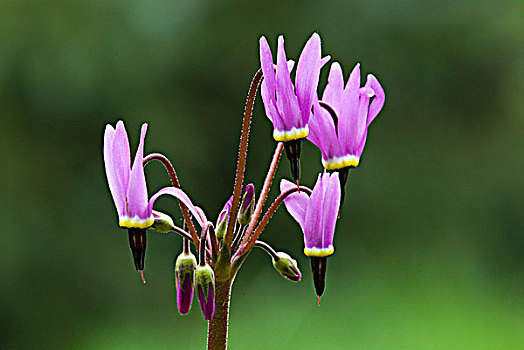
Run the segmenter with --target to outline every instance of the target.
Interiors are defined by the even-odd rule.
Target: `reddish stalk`
[[[242,241],[242,245],[246,244],[251,235],[255,228],[262,211],[270,189],[273,180],[275,175],[284,146],[282,142],[279,142],[276,147],[268,172],[266,176],[262,190],[258,201],[251,221],[245,233]]]
[[[172,185],[177,188],[181,188],[176,172],[174,167],[167,157],[161,154],[157,153],[153,153],[148,155],[143,159],[143,163],[144,167],[148,163],[153,160],[156,160],[162,163],[167,171],[171,180]],[[191,238],[198,252],[199,246],[199,241],[197,232],[191,219],[191,216],[188,209],[182,202],[178,201],[180,207],[185,221],[187,224]]]
[[[232,259],[233,262],[240,257],[250,251],[250,250],[255,244],[255,243],[267,224],[285,198],[291,194],[299,190],[296,188],[292,188],[280,194],[275,200],[269,208],[262,219],[260,223],[245,245],[242,245],[234,255]],[[304,187],[300,187],[301,190],[311,195],[312,191],[308,188]]]
[[[238,212],[240,199],[244,176],[247,156],[247,152],[251,120],[253,108],[257,91],[263,76],[261,68],[259,69],[252,80],[248,93],[243,120],[239,149],[233,196],[233,201],[230,214],[228,220],[227,230],[224,239],[224,244],[228,247],[230,247],[233,239],[233,223],[236,221]]]

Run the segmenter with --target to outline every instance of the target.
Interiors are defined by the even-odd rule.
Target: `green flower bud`
[[[153,210],[154,224],[148,228],[161,233],[167,233],[173,230],[174,226],[174,223],[171,217],[161,212]]]
[[[215,289],[214,273],[210,266],[206,264],[205,266],[198,265],[195,270],[195,280],[199,302],[204,316],[204,320],[209,320],[213,317],[215,308],[215,303],[214,299]]]
[[[301,273],[297,266],[297,262],[287,254],[283,252],[276,253],[278,258],[276,259],[273,258],[272,260],[274,268],[285,278],[296,282],[300,281],[301,277]]]

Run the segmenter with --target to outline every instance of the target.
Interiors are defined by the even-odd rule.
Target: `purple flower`
[[[315,289],[320,301],[320,297],[323,293],[325,288],[325,279],[327,264],[327,257],[334,253],[333,239],[341,197],[341,189],[338,171],[332,174],[326,173],[319,177],[310,197],[302,191],[293,193],[284,199],[285,206],[288,211],[301,227],[304,234],[304,239],[305,245],[304,252],[306,256],[310,257]],[[295,187],[294,184],[286,180],[282,180],[280,187],[282,193]]]
[[[119,226],[126,228],[137,228],[144,229],[150,227],[154,222],[154,218],[148,204],[148,196],[143,164],[143,159],[144,141],[147,130],[147,123],[142,125],[139,145],[137,150],[132,168],[130,168],[130,150],[128,138],[123,122],[119,121],[114,129],[110,124],[106,125],[104,137],[104,160],[106,172],[110,190],[116,207],[119,218]]]
[[[278,43],[276,73],[273,63],[272,54],[265,37],[260,38],[260,57],[264,78],[261,88],[261,93],[267,116],[272,121],[274,128],[273,136],[276,141],[289,141],[304,138],[308,135],[308,122],[316,93],[321,66],[328,60],[321,60],[321,45],[319,35],[315,32],[305,45],[298,62],[295,82],[296,90],[293,86],[290,76],[290,71],[293,67],[293,61],[288,64],[284,48],[284,36],[278,36]]]
[[[338,172],[332,174],[326,173],[319,175],[310,197],[303,191],[293,193],[285,198],[284,202],[287,210],[291,215],[299,224],[304,234],[304,244],[305,242],[304,254],[309,257],[325,257],[334,253],[333,240],[334,233],[339,207],[341,191]],[[296,187],[296,185],[284,179],[280,183],[281,193]]]
[[[322,164],[328,170],[334,170],[358,166],[365,144],[369,125],[376,117],[384,105],[385,97],[384,91],[378,81],[372,74],[368,75],[364,87],[360,87],[360,64],[355,66],[344,88],[343,71],[336,61],[331,67],[327,85],[323,94],[322,102],[313,104],[313,113],[309,123],[310,129],[309,140],[321,149],[322,157]]]
[[[305,45],[298,62],[294,87],[290,77],[290,71],[295,63],[287,60],[284,48],[284,38],[279,35],[278,42],[276,72],[273,62],[271,50],[264,36],[260,38],[260,55],[261,65],[264,76],[261,88],[261,94],[268,118],[272,121],[274,129],[273,136],[276,141],[284,142],[287,157],[289,160],[293,177],[297,182],[300,177],[300,169],[301,139],[307,137],[309,132],[308,123],[311,113],[312,106],[316,99],[317,89],[321,67],[328,61],[330,56],[321,59],[321,44],[319,35],[314,33]]]
[[[104,147],[103,151],[105,167],[110,190],[118,213],[120,227],[127,228],[129,233],[129,241],[136,269],[143,272],[146,244],[146,229],[154,225],[153,205],[156,199],[164,194],[168,194],[176,198],[185,204],[201,226],[205,224],[200,214],[189,198],[182,190],[172,187],[167,187],[160,190],[148,201],[148,196],[143,163],[144,142],[147,130],[147,123],[142,125],[139,145],[137,150],[132,168],[130,166],[130,150],[128,138],[123,122],[119,121],[115,128],[107,124],[104,135]]]

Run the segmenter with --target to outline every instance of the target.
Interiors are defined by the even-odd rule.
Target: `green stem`
[[[223,350],[227,349],[228,326],[229,314],[230,293],[233,280],[227,280],[223,281],[217,280],[215,286],[215,310],[213,318],[208,322],[207,349],[210,350]]]

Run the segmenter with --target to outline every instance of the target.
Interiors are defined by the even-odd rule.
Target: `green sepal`
[[[281,276],[289,280],[296,282],[300,281],[301,277],[301,273],[297,265],[297,261],[287,254],[283,252],[276,253],[278,258],[276,259],[273,258],[272,261],[274,268],[279,272]]]
[[[161,233],[167,233],[173,230],[175,225],[171,217],[168,215],[164,213],[157,211],[153,211],[154,218],[154,222],[152,226],[148,228]]]
[[[203,266],[197,265],[194,273],[196,286],[200,286],[202,288],[206,302],[209,295],[210,284],[213,291],[213,296],[215,293],[215,280],[214,273],[211,267],[207,264]]]

